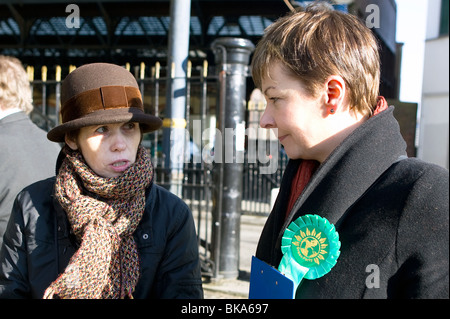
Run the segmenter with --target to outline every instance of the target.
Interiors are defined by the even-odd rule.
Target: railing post
[[[214,191],[213,224],[213,249],[212,256],[216,266],[214,277],[228,279],[237,278],[239,274],[240,219],[241,210],[245,128],[246,86],[247,73],[250,55],[255,47],[248,39],[234,38],[218,38],[211,44],[214,51],[220,88],[217,115],[217,122],[218,134],[216,134],[215,147]]]

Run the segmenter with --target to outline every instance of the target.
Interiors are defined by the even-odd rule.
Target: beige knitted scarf
[[[151,184],[153,176],[153,169],[148,151],[140,145],[138,150],[136,162],[124,172],[121,176],[113,178],[104,178],[97,175],[88,167],[80,153],[68,151],[57,176],[55,186],[55,196],[66,212],[71,226],[74,233],[81,242],[80,247],[70,260],[65,270],[45,291],[44,298],[83,298],[87,299],[98,298],[131,298],[139,278],[139,258],[133,234],[141,219],[145,208],[145,190]]]

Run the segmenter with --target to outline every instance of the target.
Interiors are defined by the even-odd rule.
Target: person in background
[[[341,12],[322,2],[315,2],[302,11],[291,13],[281,18],[267,28],[254,53],[252,64],[252,74],[256,85],[265,95],[267,106],[260,120],[261,127],[274,130],[289,158],[282,180],[279,194],[261,235],[255,256],[299,282],[295,298],[449,298],[449,173],[445,168],[406,156],[406,144],[400,133],[399,125],[385,99],[379,95],[380,63],[377,42],[371,31],[355,16]],[[340,249],[333,252],[330,243]]]
[[[29,115],[33,109],[31,89],[27,74],[18,58],[0,55],[0,175],[0,247],[3,240],[3,236],[8,222],[15,197],[25,186],[42,179],[55,175],[55,168],[56,158],[61,148],[58,144],[52,143],[46,138],[46,132],[38,127],[30,120]]]
[[[191,211],[181,199],[153,182],[154,172],[149,153],[141,144],[143,133],[157,130],[163,124],[160,118],[145,113],[138,85],[133,75],[123,67],[106,63],[94,63],[81,66],[66,77],[61,88],[61,107],[62,124],[50,130],[47,136],[53,142],[65,143],[57,162],[57,176],[40,181],[24,189],[17,197],[0,252],[0,298],[62,298],[66,299],[171,298],[203,298],[203,293],[196,233]]]

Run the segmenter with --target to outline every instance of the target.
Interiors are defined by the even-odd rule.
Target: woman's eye
[[[95,132],[99,133],[103,133],[107,132],[107,128],[106,126],[102,126],[102,127],[97,128]]]
[[[277,97],[273,97],[269,98],[270,101],[274,103],[274,102],[278,101],[279,98]]]
[[[134,129],[136,125],[136,124],[132,122],[130,123],[125,124],[125,129],[130,130]]]

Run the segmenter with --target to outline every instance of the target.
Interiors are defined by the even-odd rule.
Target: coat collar
[[[284,220],[287,200],[290,190],[290,185],[301,160],[290,160],[284,174],[279,196],[275,205],[273,213],[277,214],[274,221],[277,234],[273,239],[277,238],[275,246],[279,248],[284,231],[291,222],[300,216],[307,214],[316,214],[326,218],[339,230],[339,226],[344,218],[345,214],[383,173],[402,156],[406,155],[406,144],[401,135],[399,126],[393,115],[394,106],[370,118],[350,134],[330,155],[319,167],[304,190],[295,203],[286,220]],[[281,258],[281,250],[277,255],[277,259]]]
[[[11,113],[0,114],[0,123],[3,124],[23,120],[29,118],[27,114],[26,116],[26,113],[20,110],[15,109],[15,111]]]
[[[295,204],[288,218],[289,223],[295,217],[301,215],[297,212],[301,206],[300,212],[311,212],[321,215],[334,224],[338,223],[347,209],[360,198],[371,185],[401,156],[406,154],[406,144],[401,135],[398,123],[393,116],[394,106],[389,109],[369,119],[348,136],[329,156],[318,169]],[[385,123],[384,127],[379,125]]]

